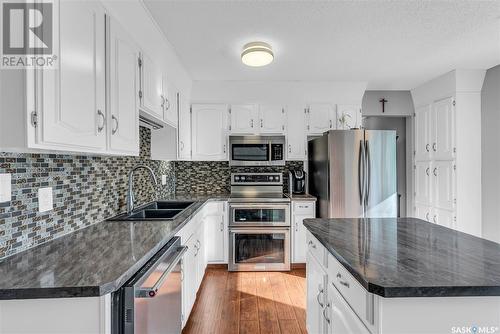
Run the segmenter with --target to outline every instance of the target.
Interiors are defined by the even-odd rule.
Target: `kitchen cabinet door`
[[[337,129],[347,129],[360,128],[362,121],[361,106],[357,105],[337,105]]]
[[[203,222],[200,222],[195,235],[196,237],[196,246],[197,251],[195,252],[196,264],[196,273],[195,286],[195,290],[198,291],[204,276],[206,266],[205,249],[204,226]]]
[[[335,123],[336,117],[335,108],[333,104],[311,104],[307,109],[307,129],[309,134],[321,134],[331,129],[335,129]]]
[[[139,155],[139,117],[137,95],[139,84],[138,80],[137,61],[139,55],[138,50],[134,42],[114,18],[108,18],[107,25],[107,34],[109,42],[108,48],[109,52],[108,66],[109,72],[109,111],[107,117],[107,123],[109,142],[109,147],[111,151],[135,155]]]
[[[56,146],[60,149],[79,151],[101,152],[106,150],[106,130],[105,69],[105,12],[103,6],[98,1],[63,1],[54,3],[54,17],[58,17],[59,25],[54,27],[58,33],[60,55],[58,59],[60,68],[42,70],[42,75],[37,76],[38,83],[36,94],[38,122],[36,128],[36,142],[42,147]]]
[[[197,270],[196,261],[196,250],[195,246],[197,239],[194,234],[187,242],[186,245],[188,249],[183,257],[182,272],[182,287],[183,291],[182,295],[183,313],[183,327],[189,317],[189,316],[195,301],[196,297],[197,288],[196,283],[196,268]]]
[[[308,333],[325,333],[325,323],[323,315],[323,311],[325,303],[326,289],[325,291],[326,278],[326,274],[321,266],[309,251],[307,255],[306,276],[307,280],[307,297],[306,304],[307,302],[306,317],[306,325]]]
[[[259,122],[258,117],[257,106],[253,104],[239,104],[235,105],[231,105],[230,110],[230,132],[233,134],[253,134],[258,132],[259,128]]]
[[[430,119],[431,113],[431,105],[426,105],[416,108],[415,113],[415,145],[414,143],[415,151],[415,161],[424,161],[430,159],[430,152],[431,148],[430,139],[430,135],[431,123]]]
[[[164,100],[162,106],[163,106],[164,120],[173,127],[178,128],[178,90],[172,83],[168,81],[164,75],[163,80],[163,91],[162,95]]]
[[[286,115],[285,108],[280,105],[259,105],[259,132],[262,134],[284,134],[286,127]]]
[[[227,105],[221,104],[197,104],[192,106],[192,160],[219,161],[228,159],[227,148],[227,138],[226,134],[227,122]]]
[[[307,218],[313,218],[309,215],[294,215],[293,219],[292,232],[292,263],[305,263],[306,259],[307,249],[308,249],[306,241],[306,229],[303,224],[303,220]]]
[[[430,206],[423,205],[417,204],[415,207],[415,218],[418,218],[426,221],[431,222],[433,210]]]
[[[454,105],[453,107],[454,100],[452,97],[433,103],[432,114],[432,123],[434,124],[432,136],[432,151],[434,159],[441,160],[453,159],[454,155]]]
[[[159,120],[164,120],[164,112],[163,108],[164,104],[163,87],[163,75],[162,71],[146,53],[142,52],[140,60],[140,67],[141,83],[139,96],[141,109],[148,114]]]
[[[191,160],[191,112],[187,101],[185,100],[183,95],[179,92],[178,97],[179,114],[178,117],[178,160]]]
[[[209,214],[204,217],[205,239],[205,244],[206,258],[208,263],[227,263],[228,239],[228,232],[227,223],[225,217],[225,204],[221,202],[222,203],[214,203],[215,208],[215,212]]]
[[[450,210],[436,209],[435,208],[431,220],[435,223],[442,226],[454,229],[456,229],[456,216],[454,212],[455,211]]]
[[[453,210],[455,206],[455,161],[435,161],[433,164],[432,173],[434,188],[434,206],[442,209],[449,210]]]
[[[287,134],[286,139],[287,143],[286,154],[286,160],[290,161],[297,160],[302,161],[307,159],[307,154],[306,119],[306,113],[307,109],[303,109],[302,107],[298,106],[287,106]]]
[[[370,334],[370,332],[344,299],[342,296],[332,284],[328,284],[328,296],[327,307],[324,314],[327,325],[327,334],[344,334],[348,333],[365,334]]]
[[[431,175],[432,171],[432,167],[430,162],[422,161],[417,161],[414,166],[415,180],[415,189],[414,196],[415,202],[422,204],[432,204],[432,198],[433,184],[434,180]]]

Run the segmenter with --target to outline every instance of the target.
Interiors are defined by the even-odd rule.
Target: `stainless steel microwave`
[[[230,156],[229,160],[231,166],[285,166],[285,136],[229,136],[229,152]]]

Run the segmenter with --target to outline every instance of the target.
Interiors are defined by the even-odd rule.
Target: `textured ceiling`
[[[367,81],[369,89],[411,89],[425,81],[456,68],[472,69],[487,68],[500,64],[500,1],[276,1],[237,1],[143,0],[171,43],[194,80],[270,80],[329,81]],[[275,51],[275,60],[271,65],[261,68],[250,68],[243,65],[239,59],[242,45],[253,40],[260,40],[270,43]]]

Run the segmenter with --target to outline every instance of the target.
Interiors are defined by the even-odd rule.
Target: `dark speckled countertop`
[[[174,220],[156,221],[106,221],[95,224],[36,247],[4,259],[0,261],[0,299],[62,298],[67,297],[83,297],[100,296],[114,291],[128,280],[196,214],[206,201],[215,200],[227,200],[230,194],[211,194],[209,195],[180,195],[169,197],[162,200],[192,200],[196,202]]]
[[[413,218],[368,218],[366,219],[306,219],[303,224],[328,250],[368,291],[384,297],[436,297],[459,296],[500,296],[500,244]]]

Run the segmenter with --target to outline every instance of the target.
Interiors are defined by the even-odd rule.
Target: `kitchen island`
[[[308,231],[307,279],[308,289],[307,325],[309,332],[351,333],[455,333],[470,332],[494,333],[499,332],[500,322],[500,244],[413,218],[362,218],[356,219],[306,219],[304,224]]]

